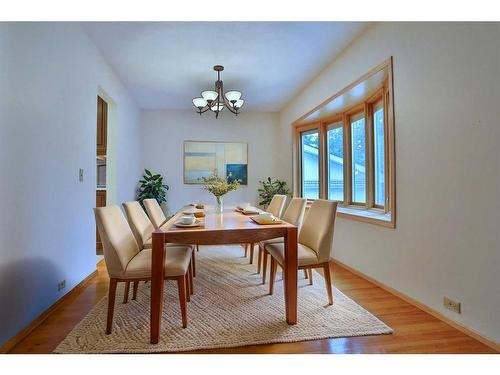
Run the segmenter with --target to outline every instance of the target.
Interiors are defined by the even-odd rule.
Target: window
[[[384,114],[383,101],[379,101],[376,105],[373,106],[373,121],[374,165],[374,180],[375,206],[383,207],[385,202],[385,163],[384,140]]]
[[[351,138],[351,151],[352,155],[351,158],[352,194],[352,203],[366,203],[366,130],[364,112],[350,118]]]
[[[317,199],[320,197],[319,184],[319,134],[317,129],[314,129],[301,133],[301,185],[302,197],[310,199]]]
[[[359,79],[299,119],[294,123],[297,154],[298,177],[294,186],[302,197],[309,199],[327,199],[339,202],[338,211],[339,216],[395,228],[394,125],[392,79],[392,58]]]
[[[343,141],[343,122],[332,124],[328,129],[327,134],[327,156],[328,190],[328,200],[344,201],[344,164]]]

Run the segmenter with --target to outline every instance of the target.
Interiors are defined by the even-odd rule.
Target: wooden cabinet
[[[97,190],[96,193],[96,207],[102,207],[106,206],[106,191],[104,190]],[[102,255],[103,253],[103,249],[101,240],[96,226],[96,254],[98,255]]]
[[[107,122],[108,106],[106,102],[102,98],[98,96],[97,99],[97,156],[105,156],[107,152]]]

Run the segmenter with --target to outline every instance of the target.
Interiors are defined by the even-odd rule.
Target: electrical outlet
[[[65,285],[66,280],[62,280],[62,281],[58,283],[58,291],[62,290],[63,288],[64,290],[66,283]]]
[[[445,297],[444,297],[443,301],[443,305],[448,309],[454,311],[459,314],[461,313],[461,303],[450,299],[451,298]]]
[[[79,181],[82,182],[83,182],[84,176],[84,171],[81,167],[79,170]]]

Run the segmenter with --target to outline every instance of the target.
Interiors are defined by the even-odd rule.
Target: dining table
[[[297,250],[297,239],[298,227],[283,221],[272,224],[259,224],[253,221],[250,215],[246,215],[232,207],[225,207],[222,213],[216,212],[215,208],[206,206],[203,211],[205,216],[200,219],[199,226],[186,228],[175,226],[187,207],[183,208],[152,234],[152,254],[150,314],[150,342],[155,345],[159,341],[163,303],[164,275],[164,267],[166,254],[164,246],[168,243],[174,243],[192,245],[206,245],[253,244],[262,241],[275,238],[283,238],[285,246],[284,251],[283,278],[284,286],[285,320],[290,325],[297,324],[297,275],[298,271]]]

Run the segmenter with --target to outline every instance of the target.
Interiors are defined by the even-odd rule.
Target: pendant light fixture
[[[215,113],[217,119],[219,114],[226,106],[229,111],[236,115],[240,114],[240,110],[244,103],[244,99],[241,99],[242,94],[238,91],[229,91],[224,94],[223,89],[223,83],[220,77],[220,72],[224,70],[223,65],[216,65],[212,68],[217,72],[217,80],[215,83],[215,91],[204,91],[201,93],[201,97],[194,98],[192,101],[197,113],[201,114],[209,110]]]

